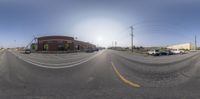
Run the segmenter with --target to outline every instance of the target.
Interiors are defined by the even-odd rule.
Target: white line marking
[[[103,53],[105,50],[102,51],[92,56],[85,60],[84,60],[73,62],[72,61],[70,65],[66,64],[62,64],[63,65],[67,65],[65,66],[59,66],[60,64],[42,64],[38,62],[36,63],[32,61],[23,59],[22,57],[17,55],[12,52],[11,53],[18,57],[20,59],[26,62],[36,66],[46,68],[55,69],[59,69],[73,67],[84,63],[89,61],[90,60]],[[58,66],[60,67],[51,67],[53,66]],[[75,64],[72,64],[73,63]],[[48,65],[50,66],[47,66]]]

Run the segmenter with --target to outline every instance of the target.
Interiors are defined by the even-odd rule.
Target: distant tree
[[[64,47],[66,51],[69,47],[69,44],[65,44]]]
[[[48,44],[44,44],[44,50],[48,50]]]
[[[34,51],[35,49],[36,48],[34,44],[32,44],[31,47]]]

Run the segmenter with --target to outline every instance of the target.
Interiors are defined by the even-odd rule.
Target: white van
[[[156,56],[160,54],[160,51],[158,50],[150,50],[149,52],[148,50],[148,55],[156,55]]]

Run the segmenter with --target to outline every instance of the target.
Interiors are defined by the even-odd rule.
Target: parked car
[[[181,54],[185,54],[189,52],[185,50],[180,50],[181,52]]]
[[[98,48],[94,48],[93,51],[99,51],[99,49]]]
[[[150,50],[149,52],[148,50],[148,55],[152,55],[156,56],[160,55],[160,51],[158,50]]]
[[[184,52],[184,50],[175,49],[170,51],[173,53],[176,54],[183,54]]]
[[[190,50],[190,52],[198,52],[195,50]]]
[[[173,55],[174,53],[172,51],[168,50],[164,51],[162,51],[161,50],[160,55]]]
[[[31,52],[31,50],[29,49],[25,49],[25,54],[30,54]]]
[[[91,53],[95,51],[92,49],[86,49],[86,51],[84,52]]]

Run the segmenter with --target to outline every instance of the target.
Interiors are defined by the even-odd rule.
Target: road
[[[0,99],[199,99],[200,95],[200,69],[199,64],[200,54],[198,53],[189,58],[182,61],[167,63],[144,63],[132,61],[117,54],[113,51],[109,50],[105,50],[105,51],[90,59],[80,64],[74,65],[73,67],[59,68],[46,68],[38,66],[35,64],[28,63],[9,51],[5,51],[1,52],[0,57]]]

